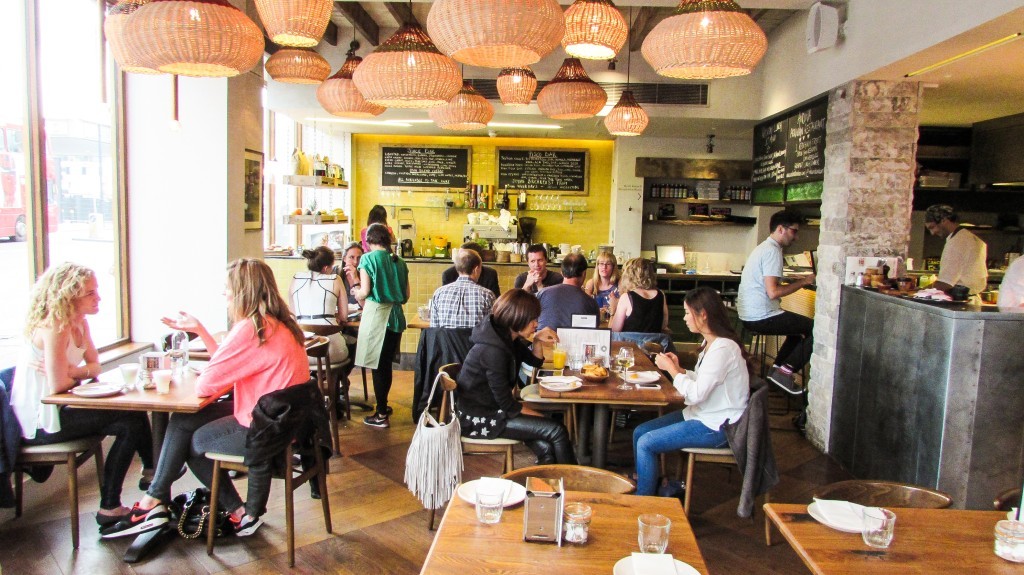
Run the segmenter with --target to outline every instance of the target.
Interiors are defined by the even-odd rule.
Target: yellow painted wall
[[[353,233],[357,234],[365,224],[369,209],[376,204],[388,205],[389,223],[397,231],[390,207],[396,203],[400,206],[422,206],[413,210],[417,228],[417,237],[437,234],[446,235],[455,247],[461,243],[465,216],[470,210],[452,210],[449,221],[445,221],[443,208],[427,207],[431,199],[443,198],[444,192],[401,192],[397,201],[392,197],[382,197],[380,189],[380,145],[425,145],[472,146],[471,183],[497,185],[496,150],[500,147],[547,149],[589,149],[589,196],[566,195],[571,198],[586,199],[588,212],[576,214],[572,225],[566,212],[531,211],[522,215],[537,217],[538,222],[534,240],[538,242],[581,244],[587,253],[599,245],[608,243],[613,145],[612,141],[468,137],[439,137],[357,134],[352,136],[354,162]],[[534,194],[530,193],[528,205],[536,205]]]

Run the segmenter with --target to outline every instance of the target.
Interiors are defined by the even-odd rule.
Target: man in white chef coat
[[[934,236],[945,238],[945,245],[942,252],[938,277],[931,287],[947,292],[956,285],[966,286],[971,294],[976,294],[986,289],[988,276],[986,263],[987,257],[987,246],[982,240],[968,230],[961,227],[958,216],[951,206],[938,204],[928,207],[925,213],[925,228]]]

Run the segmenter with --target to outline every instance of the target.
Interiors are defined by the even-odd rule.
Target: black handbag
[[[235,534],[229,512],[218,509],[215,513],[211,513],[210,506],[210,490],[201,487],[189,492],[180,494],[173,498],[169,506],[173,518],[177,519],[177,529],[182,538],[195,539],[205,534],[207,527],[207,521],[215,521],[216,528],[215,537],[221,537]]]

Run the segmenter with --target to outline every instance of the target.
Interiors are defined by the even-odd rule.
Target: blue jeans
[[[635,429],[633,438],[637,477],[637,495],[655,495],[658,478],[658,465],[657,458],[659,454],[690,447],[707,448],[720,448],[727,445],[725,433],[720,430],[712,430],[697,419],[685,420],[680,409],[669,414],[641,424]]]

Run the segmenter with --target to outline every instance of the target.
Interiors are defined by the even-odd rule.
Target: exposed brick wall
[[[829,96],[824,182],[818,255],[817,293],[807,428],[808,438],[821,449],[828,449],[841,285],[844,281],[846,257],[867,255],[906,256],[909,242],[919,108],[921,101],[921,87],[915,82],[854,81],[834,89]]]

